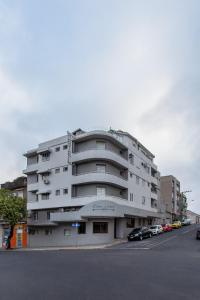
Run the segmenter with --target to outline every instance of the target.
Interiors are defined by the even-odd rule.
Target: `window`
[[[86,232],[86,223],[84,222],[80,222],[79,224],[80,226],[78,228],[78,234],[85,234]]]
[[[60,173],[60,168],[56,168],[55,171],[56,175],[58,173]]]
[[[134,156],[131,152],[129,155],[129,160],[132,165],[134,165]]]
[[[126,226],[127,224],[127,228],[134,228],[135,226],[135,219],[133,218],[129,219],[128,220]]]
[[[48,200],[49,198],[49,193],[43,193],[41,196],[42,200]]]
[[[60,190],[56,190],[55,195],[58,196],[60,195]]]
[[[35,233],[35,229],[29,228],[28,231],[29,235],[34,235]]]
[[[105,147],[106,145],[104,141],[96,141],[96,148],[99,150],[105,150]]]
[[[61,151],[60,150],[60,147],[56,147],[55,150],[57,152]]]
[[[66,167],[63,167],[63,172],[69,171],[68,170],[68,166],[64,166]]]
[[[133,177],[133,173],[130,172],[130,177],[132,178]]]
[[[108,223],[106,222],[94,222],[93,225],[93,233],[108,233]]]
[[[50,156],[50,153],[48,152],[46,152],[42,154],[42,161],[46,161],[49,160]]]
[[[52,233],[52,229],[45,229],[45,235],[51,235]]]
[[[64,145],[63,147],[63,151],[64,150],[68,149],[68,145]]]
[[[39,212],[35,211],[33,213],[33,220],[36,221],[38,220],[38,213]]]
[[[63,194],[68,194],[68,189],[66,188],[67,189],[63,189]]]
[[[133,201],[133,193],[130,193],[130,201]]]
[[[52,212],[48,211],[47,212],[47,220],[50,220],[50,213]]]
[[[145,202],[146,200],[144,196],[142,196],[142,204],[145,205]]]
[[[97,173],[105,173],[106,171],[106,166],[103,164],[96,164],[96,169]]]
[[[139,176],[136,176],[136,184],[139,184],[140,180]]]

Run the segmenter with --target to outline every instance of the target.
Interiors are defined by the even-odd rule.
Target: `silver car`
[[[162,226],[160,225],[152,225],[150,228],[150,229],[152,233],[152,235],[157,235],[163,232]]]

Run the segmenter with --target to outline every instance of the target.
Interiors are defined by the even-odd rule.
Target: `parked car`
[[[128,241],[137,240],[143,240],[143,238],[150,238],[152,236],[152,232],[149,228],[145,227],[139,227],[134,229],[129,233],[127,237],[128,239]]]
[[[174,221],[171,226],[173,226],[171,227],[177,229],[180,228],[182,226],[180,221]]]
[[[163,231],[165,232],[169,232],[173,230],[172,225],[170,224],[162,224]]]
[[[152,225],[149,229],[151,230],[152,234],[153,235],[157,235],[163,232],[163,229],[161,225]]]
[[[182,221],[181,224],[183,226],[191,225],[191,219],[186,219]]]
[[[198,229],[197,230],[196,235],[196,239],[199,240],[200,240],[200,228]]]

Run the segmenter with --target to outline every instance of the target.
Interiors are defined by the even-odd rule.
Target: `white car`
[[[163,229],[161,225],[153,225],[150,227],[150,231],[151,230],[153,235],[157,235],[163,232]]]

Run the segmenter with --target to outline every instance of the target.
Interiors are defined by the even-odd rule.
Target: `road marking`
[[[169,238],[164,240],[165,241],[162,241],[158,243],[153,244],[151,248],[150,246],[150,249],[154,248],[160,245],[166,243],[164,242],[168,242],[168,241],[173,239],[177,237],[176,235],[174,236]]]
[[[140,247],[135,247],[133,248],[115,248],[111,249],[110,247],[111,250],[115,249],[113,250],[148,250],[151,248],[143,247],[138,248]]]
[[[189,230],[188,230],[181,233],[183,235],[187,233],[195,230],[194,228]]]

